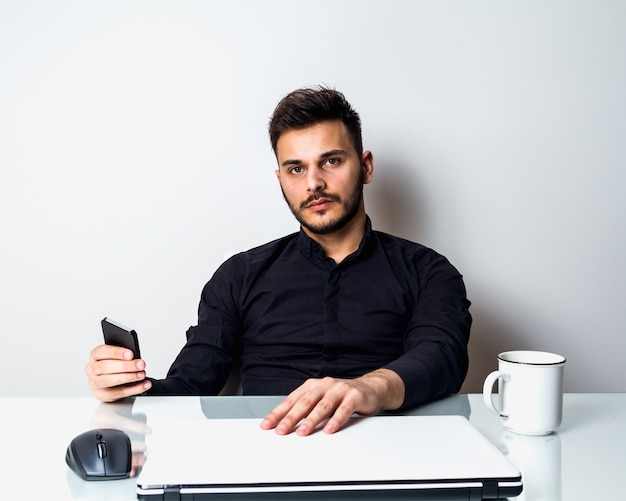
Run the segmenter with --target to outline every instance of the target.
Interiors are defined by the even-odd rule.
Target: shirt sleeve
[[[405,385],[405,398],[402,408],[408,407],[436,399],[459,391],[467,373],[468,365],[468,342],[472,319],[469,309],[470,303],[466,296],[466,291],[462,276],[445,258],[433,251],[418,253],[413,259],[416,281],[414,309],[408,323],[404,338],[404,354],[384,367],[399,374]]]
[[[231,258],[219,268],[203,289],[198,310],[198,324],[188,329],[186,343],[171,366],[165,379],[152,380],[153,385],[146,395],[215,395],[220,392],[226,381],[235,361],[239,359],[241,332],[240,317],[236,304],[238,268],[235,258]]]

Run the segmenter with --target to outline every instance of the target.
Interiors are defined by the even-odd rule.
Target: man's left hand
[[[354,413],[366,415],[374,414],[380,410],[393,410],[401,406],[404,399],[404,385],[402,379],[393,371],[386,369],[379,369],[355,379],[340,379],[329,377],[321,379],[309,379],[284,399],[261,423],[261,428],[266,430],[274,429],[277,434],[284,435],[293,431],[302,436],[311,434],[322,422],[326,421],[323,427],[324,433],[333,433],[340,429]]]

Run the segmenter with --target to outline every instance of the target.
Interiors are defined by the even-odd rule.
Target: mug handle
[[[485,380],[483,387],[483,397],[485,405],[494,413],[498,415],[503,418],[507,418],[509,416],[504,415],[500,409],[497,409],[493,402],[493,396],[492,392],[495,381],[501,378],[505,381],[510,381],[510,376],[508,373],[501,371],[494,371],[489,374]]]

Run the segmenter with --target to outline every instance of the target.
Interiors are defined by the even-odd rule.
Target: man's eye
[[[330,165],[334,165],[337,164],[339,160],[336,158],[328,158],[326,162],[326,163]]]
[[[291,168],[289,172],[294,174],[298,174],[302,172],[303,168],[299,166],[295,166]]]

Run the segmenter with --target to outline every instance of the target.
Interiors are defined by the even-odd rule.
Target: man
[[[240,361],[243,394],[272,394],[289,395],[261,422],[262,429],[274,429],[279,435],[294,432],[306,436],[320,425],[327,434],[337,431],[353,413],[368,414],[415,405],[458,391],[466,374],[468,362],[467,349],[471,319],[462,277],[444,257],[418,244],[373,230],[364,208],[363,185],[372,182],[374,165],[372,152],[363,151],[360,118],[340,92],[324,87],[295,90],[278,104],[270,122],[270,138],[278,165],[276,175],[285,199],[301,227],[299,232],[229,258],[216,272],[202,292],[197,325],[187,331],[187,341],[164,380],[147,379],[144,360],[133,360],[130,350],[104,345],[95,348],[85,369],[93,395],[106,402],[132,395],[207,395],[219,393],[234,362]]]

